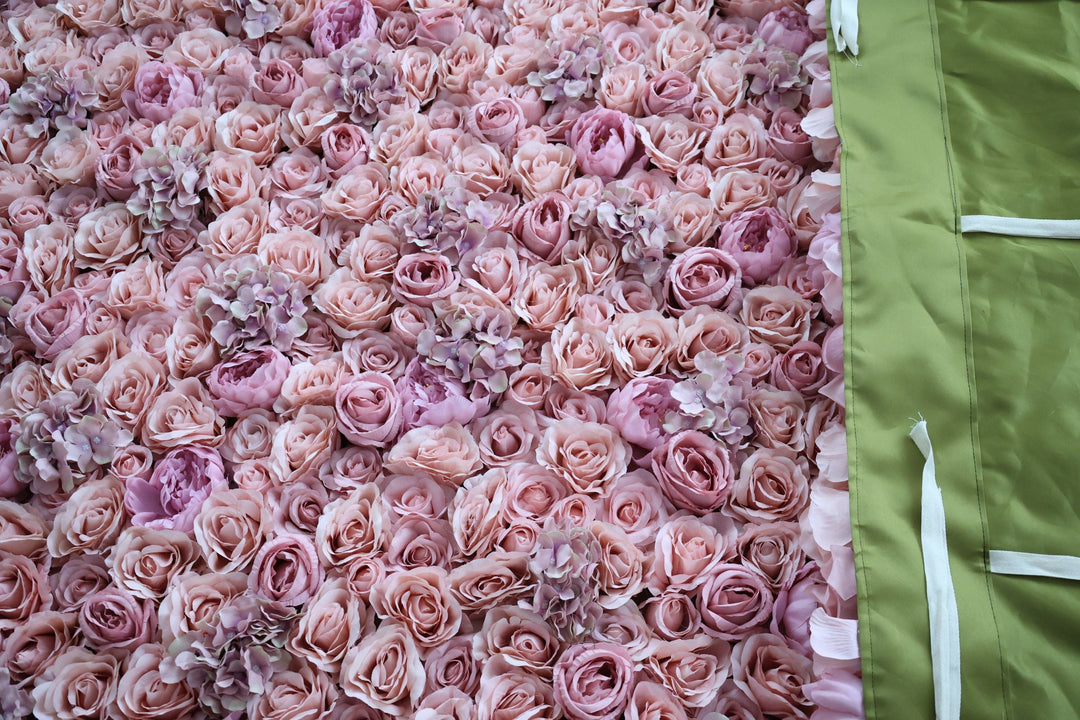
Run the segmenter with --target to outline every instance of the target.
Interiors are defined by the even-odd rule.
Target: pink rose
[[[652,470],[668,498],[678,507],[700,514],[719,509],[728,498],[735,477],[728,450],[725,445],[700,432],[688,430],[674,435],[653,450],[650,456]]]
[[[776,522],[763,525],[748,525],[738,541],[739,554],[745,566],[757,572],[763,577],[774,592],[791,586],[804,562],[804,555],[799,543],[800,530],[798,524],[791,522]]]
[[[330,170],[330,178],[336,179],[346,174],[355,167],[367,162],[373,141],[367,131],[358,126],[346,123],[339,123],[331,126],[322,134],[320,142],[325,164]]]
[[[420,647],[431,648],[440,645],[456,634],[462,623],[462,609],[451,593],[446,571],[436,567],[422,567],[388,575],[385,581],[372,589],[371,600],[372,607],[380,616],[401,624]]]
[[[808,719],[815,706],[803,692],[803,686],[810,684],[814,677],[813,662],[789,647],[783,638],[766,633],[759,633],[746,638],[735,646],[732,652],[732,676],[735,684],[759,705],[763,712],[771,716],[803,720]]]
[[[596,497],[603,497],[609,494],[616,479],[626,473],[629,459],[629,448],[610,425],[567,418],[554,423],[545,431],[537,452],[537,459],[540,464],[565,479],[574,491]]]
[[[383,447],[397,436],[403,424],[401,399],[392,379],[383,373],[366,372],[355,376],[348,376],[338,387],[335,403],[339,428],[346,438],[357,444]]]
[[[305,535],[284,533],[265,543],[254,558],[249,578],[249,591],[269,600],[293,606],[302,605],[315,594],[324,579],[324,572],[314,545]]]
[[[664,687],[678,698],[688,708],[702,708],[708,706],[716,697],[728,674],[730,666],[730,645],[726,642],[715,642],[706,637],[699,636],[691,639],[659,642],[652,647],[647,660],[647,666],[655,677],[659,678]]]
[[[54,573],[51,578],[55,599],[58,607],[69,612],[77,612],[86,598],[110,585],[111,579],[103,557],[99,555],[76,555],[63,565],[58,573]],[[76,620],[72,615],[72,623]]]
[[[797,249],[795,237],[790,225],[775,208],[767,207],[733,215],[720,231],[719,248],[730,254],[740,265],[744,280],[748,286],[763,282],[779,270],[781,266]]]
[[[459,37],[464,32],[464,24],[459,14],[449,7],[441,8],[424,9],[417,13],[416,41],[419,46],[440,52],[451,45],[455,38]]]
[[[636,684],[626,715],[627,720],[686,720],[686,711],[680,700],[676,697],[662,685],[654,682],[643,681]]]
[[[557,262],[561,252],[571,237],[570,223],[573,207],[569,200],[560,192],[541,193],[520,207],[515,215],[514,222],[514,230],[520,244],[537,258],[546,262]]]
[[[107,588],[88,597],[79,612],[79,626],[86,644],[94,650],[129,652],[153,639],[157,630],[157,619],[155,606],[151,600],[145,599],[140,600],[118,588]]]
[[[598,107],[584,113],[577,118],[570,133],[569,142],[576,155],[579,168],[584,172],[598,176],[606,181],[620,177],[631,167],[644,165],[644,157],[637,146],[635,125],[625,112]]]
[[[378,488],[373,483],[363,485],[351,494],[328,504],[319,520],[315,538],[319,556],[329,568],[342,568],[357,558],[373,556],[382,553],[386,539],[385,531],[389,529],[385,511],[380,501]]]
[[[31,615],[16,627],[5,639],[3,650],[0,654],[0,667],[8,672],[12,681],[30,684],[37,678],[42,676],[58,657],[74,644],[79,631],[76,614],[71,612],[41,611]]]
[[[478,421],[473,428],[483,462],[490,467],[504,467],[520,461],[531,461],[535,456],[534,451],[540,433],[535,415],[530,409],[511,400],[506,400],[500,408]]]
[[[136,73],[133,89],[123,92],[124,103],[135,118],[145,118],[156,123],[164,122],[181,109],[197,106],[203,81],[202,74],[193,69],[182,67],[173,63],[152,61],[142,65]]]
[[[478,558],[456,567],[450,574],[449,579],[452,595],[460,604],[463,611],[474,614],[501,606],[511,605],[531,595],[534,588],[533,576],[529,568],[529,557],[527,551],[520,549],[510,549],[503,547],[482,558]]]
[[[697,602],[705,633],[724,640],[738,640],[754,634],[761,626],[770,620],[774,597],[766,581],[757,573],[738,564],[723,563],[713,568],[698,592]]]
[[[696,306],[705,305],[719,309],[740,286],[742,273],[739,263],[728,253],[720,249],[705,247],[693,247],[679,255],[669,268],[664,285],[667,302],[673,313],[680,313]]]
[[[809,484],[805,460],[797,461],[790,451],[762,448],[747,457],[740,469],[739,476],[733,484],[730,509],[724,511],[745,522],[771,523],[796,520],[809,502]]]
[[[351,648],[345,656],[339,677],[339,682],[345,694],[387,714],[397,717],[411,715],[424,692],[426,675],[416,644],[403,626],[392,622],[384,622],[377,631],[363,639],[360,644]]]
[[[215,449],[192,445],[173,449],[157,462],[149,481],[137,477],[128,479],[125,504],[132,516],[132,524],[160,529],[175,529],[190,533],[203,502],[215,488],[225,486],[224,469],[221,457]]]
[[[574,317],[566,325],[556,328],[551,335],[551,341],[542,348],[541,366],[544,371],[569,387],[585,391],[605,390],[611,386],[613,381],[611,348],[609,342],[597,328],[590,326],[580,318]]]
[[[286,645],[290,651],[305,658],[321,671],[337,674],[348,650],[355,645],[364,630],[373,628],[373,616],[350,592],[345,579],[339,577],[326,580],[306,605],[304,611],[293,627]]]
[[[674,509],[664,496],[657,482],[646,470],[635,470],[617,480],[610,495],[604,499],[602,519],[623,529],[637,546],[651,546],[659,528],[666,522],[669,515]]]
[[[206,382],[215,407],[222,416],[236,417],[251,409],[270,409],[277,398],[290,370],[289,360],[273,346],[265,346],[251,351],[239,353],[215,366],[207,378]]]
[[[450,297],[460,284],[460,277],[448,259],[441,254],[429,253],[414,253],[403,256],[398,263],[393,275],[395,293],[405,301],[412,302],[423,307],[430,307],[434,302]]]
[[[168,655],[167,648],[158,644],[146,644],[137,648],[128,659],[126,668],[117,685],[116,707],[122,716],[131,720],[156,720],[167,717],[182,718],[196,714],[197,704],[195,692],[184,682],[166,682],[161,678],[160,665]]]
[[[783,355],[778,355],[774,361],[770,378],[773,384],[780,390],[788,390],[801,393],[805,397],[812,397],[824,386],[827,379],[827,373],[822,357],[822,347],[811,341],[800,341],[787,350]]]
[[[95,654],[82,647],[72,647],[59,656],[51,667],[52,672],[33,688],[34,716],[46,720],[74,720],[78,718],[106,718],[110,713],[110,706],[117,697],[117,685],[120,675],[120,659],[107,653]]]
[[[739,317],[749,330],[752,340],[768,343],[782,353],[798,342],[809,339],[810,327],[813,317],[813,308],[810,302],[791,289],[780,286],[758,286],[745,294]]]
[[[367,40],[375,37],[378,23],[372,4],[366,0],[332,0],[321,7],[314,15],[311,33],[312,43],[318,55],[324,57],[353,41]]]
[[[418,472],[427,474],[440,481],[452,486],[459,485],[482,466],[479,454],[479,449],[471,435],[456,421],[438,428],[427,426],[416,428],[405,433],[391,449],[384,459],[384,467],[390,471],[405,474]]]
[[[545,678],[550,678],[557,660],[562,650],[562,642],[542,617],[528,610],[511,606],[499,606],[485,613],[483,627],[475,638],[474,647],[487,658],[498,656],[511,665],[525,669]]]
[[[564,652],[555,667],[553,681],[556,699],[570,720],[615,720],[620,717],[629,702],[635,683],[633,661],[622,647],[608,643],[574,645]]]
[[[32,309],[25,320],[25,332],[44,359],[53,360],[61,351],[66,349],[85,333],[85,325],[90,306],[83,293],[74,288],[69,288],[53,295]]]
[[[751,415],[754,421],[755,433],[755,441],[761,446],[783,450],[803,451],[806,443],[806,438],[804,432],[806,403],[800,394],[792,392],[768,390],[767,386],[758,388],[751,393],[749,400]]]
[[[781,157],[793,163],[801,163],[806,161],[811,153],[811,142],[808,136],[801,126],[802,116],[797,112],[783,106],[773,114],[768,131],[770,142]]]
[[[390,544],[385,560],[393,566],[404,570],[427,567],[449,568],[454,552],[451,526],[447,521],[410,514],[396,519],[392,526]]]
[[[643,604],[642,609],[645,618],[651,628],[661,637],[668,640],[674,640],[694,637],[700,633],[700,616],[690,596],[680,591],[669,591],[650,598]]]
[[[494,659],[485,664],[477,698],[477,720],[555,720],[563,715],[550,684],[533,673],[517,669],[501,659]]]
[[[679,114],[688,118],[692,116],[691,110],[697,94],[697,90],[689,77],[678,69],[667,69],[656,74],[648,81],[642,103],[646,112],[653,115],[660,115]]]
[[[307,84],[299,73],[288,63],[279,59],[271,59],[262,65],[252,78],[252,96],[257,102],[276,104],[284,108],[290,107],[293,101],[307,88]]]
[[[504,97],[475,104],[466,116],[467,127],[485,142],[491,142],[505,150],[513,144],[517,135],[525,126],[525,117],[520,105],[514,98]]]
[[[701,519],[688,515],[674,518],[661,527],[656,535],[652,568],[649,584],[650,589],[657,593],[672,591],[686,592],[695,589],[705,582],[709,574],[720,562],[734,558],[737,531],[733,522],[713,512]]]
[[[140,598],[158,601],[167,593],[175,578],[192,569],[200,559],[200,550],[188,533],[175,530],[161,530],[133,525],[122,532],[109,558],[110,572],[118,587]]]
[[[47,542],[50,555],[55,558],[63,558],[77,553],[94,552],[103,553],[114,543],[126,522],[124,510],[124,485],[114,477],[108,476],[101,479],[89,481],[78,487],[55,516]]]

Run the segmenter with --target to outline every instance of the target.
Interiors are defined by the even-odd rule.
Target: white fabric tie
[[[858,17],[858,0],[832,0],[831,9],[831,19],[836,47],[839,52],[849,51],[852,55],[857,56],[859,52],[858,39],[859,22]]]
[[[1029,218],[1019,218],[983,215],[966,215],[961,217],[961,233],[983,233],[1054,239],[1080,239],[1080,220],[1064,220]]]
[[[937,720],[958,720],[960,716],[961,676],[960,671],[960,642],[957,604],[950,570],[946,538],[945,514],[941,491],[936,482],[934,456],[925,421],[921,420],[911,429],[910,436],[926,459],[922,475],[921,538],[929,613],[931,655]]]
[[[1073,580],[1080,580],[1080,557],[1073,556],[1038,554],[1022,552],[989,550],[990,569],[992,573],[1000,574],[1034,576]]]

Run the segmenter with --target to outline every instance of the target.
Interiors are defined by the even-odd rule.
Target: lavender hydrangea
[[[721,357],[706,351],[698,354],[694,360],[698,374],[676,384],[670,394],[679,404],[679,411],[668,413],[663,426],[666,431],[673,433],[688,429],[711,432],[713,436],[733,447],[745,446],[753,432],[747,399],[752,383],[742,372],[745,364],[742,354],[733,354]]]
[[[762,40],[755,40],[753,48],[744,63],[743,70],[749,82],[748,93],[763,97],[767,107],[773,111],[786,107],[793,109],[798,106],[802,96],[802,88],[807,84],[807,73],[800,63],[798,56],[783,47],[767,45]]]
[[[599,542],[589,529],[580,527],[560,528],[549,524],[540,535],[530,558],[530,569],[538,580],[532,604],[522,600],[521,605],[542,616],[557,629],[564,639],[571,640],[591,632],[603,612],[599,602],[598,564],[601,552]]]
[[[509,386],[509,372],[522,364],[523,341],[511,334],[517,319],[504,307],[485,307],[477,309],[456,308],[441,321],[448,334],[439,333],[428,327],[419,334],[417,349],[429,364],[446,369],[449,374],[465,383],[477,381],[494,393],[504,392]]]
[[[603,42],[599,37],[586,35],[573,38],[568,41],[550,41],[538,61],[538,69],[527,76],[528,84],[541,89],[541,98],[549,102],[589,98],[594,95],[598,78],[604,66]]]
[[[223,4],[229,14],[226,18],[226,30],[232,35],[244,35],[250,39],[258,39],[276,31],[281,27],[282,17],[275,0],[226,0]]]
[[[140,157],[140,166],[133,174],[133,181],[136,187],[134,194],[127,200],[127,208],[134,215],[140,218],[143,231],[147,233],[156,233],[167,229],[187,229],[197,226],[202,205],[202,194],[208,185],[204,171],[209,159],[199,148],[171,146],[164,150],[149,147]]]
[[[36,494],[69,493],[96,470],[110,464],[116,450],[129,444],[133,436],[103,414],[101,401],[95,385],[87,379],[76,379],[70,389],[62,390],[40,404],[19,422],[19,434],[15,442],[15,451],[17,455],[16,476]]]
[[[287,274],[273,268],[252,255],[244,255],[220,266],[216,278],[199,289],[196,298],[196,309],[211,324],[211,336],[227,356],[242,350],[255,349],[268,343],[284,352],[290,350],[294,342],[306,332],[308,327],[304,316],[307,311],[305,300],[308,294],[308,288]]]
[[[487,235],[487,209],[482,201],[474,194],[462,188],[453,188],[448,190],[424,192],[418,199],[415,206],[401,209],[391,218],[391,225],[401,236],[423,250],[439,252],[454,261],[480,245]]]
[[[0,717],[13,719],[29,716],[33,708],[33,703],[30,694],[25,688],[21,688],[13,682],[9,671],[5,668],[0,668]]]
[[[170,645],[161,667],[162,680],[171,683],[185,682],[198,694],[200,705],[216,717],[244,712],[251,697],[264,694],[273,673],[289,669],[292,658],[284,647],[295,613],[282,604],[243,594],[232,599],[207,621],[199,624],[195,629],[176,638]]]
[[[75,77],[66,77],[51,69],[40,75],[28,77],[10,97],[8,103],[10,109],[15,115],[25,119],[25,132],[32,138],[44,137],[51,129],[79,128],[83,129],[87,127],[89,112],[98,100],[91,75],[85,72]]]
[[[333,99],[336,111],[347,114],[351,121],[370,129],[377,121],[380,113],[386,114],[401,94],[392,66],[387,62],[383,46],[374,40],[352,42],[330,54],[326,60],[330,71],[323,82],[323,91]]]
[[[610,185],[602,194],[598,203],[593,208],[580,202],[572,220],[573,226],[581,228],[592,227],[621,247],[621,256],[624,262],[639,269],[645,282],[651,286],[661,280],[666,270],[667,260],[665,252],[672,239],[672,235],[660,211],[644,205],[631,189],[620,185]]]

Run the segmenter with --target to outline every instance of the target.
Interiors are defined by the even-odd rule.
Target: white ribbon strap
[[[858,41],[859,24],[857,7],[859,0],[832,0],[831,9],[831,19],[836,47],[839,52],[847,50],[853,55],[857,56],[859,52]]]
[[[966,215],[961,217],[961,233],[986,233],[1038,238],[1063,239],[1080,239],[1080,220],[1063,220],[1032,218],[1019,218],[983,215]]]
[[[921,540],[929,610],[931,655],[937,720],[958,720],[960,713],[961,676],[960,671],[960,646],[958,612],[949,563],[946,538],[945,515],[941,491],[936,482],[933,451],[924,420],[920,420],[911,430],[910,436],[924,456],[925,462],[922,475]]]
[[[989,550],[990,569],[992,573],[1001,574],[1035,576],[1073,580],[1080,580],[1080,557],[1072,556],[1037,554],[1011,551]]]

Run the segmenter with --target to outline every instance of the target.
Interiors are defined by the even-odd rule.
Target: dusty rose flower
[[[700,432],[688,430],[675,434],[651,452],[651,464],[653,472],[668,498],[678,507],[699,514],[719,509],[729,497],[734,474],[728,450],[723,444]]]
[[[302,406],[292,419],[282,424],[274,434],[270,463],[270,468],[275,482],[280,484],[296,480],[302,477],[316,474],[323,462],[330,458],[339,441],[333,408],[322,406]]]
[[[159,610],[159,625],[164,643],[171,644],[176,638],[195,631],[201,626],[212,621],[222,608],[233,598],[244,593],[247,586],[247,577],[242,573],[231,573],[227,574],[190,572],[178,576],[161,602]]]
[[[382,551],[385,540],[384,533],[385,511],[379,499],[379,492],[375,484],[366,484],[344,498],[334,501],[327,505],[319,521],[316,536],[316,544],[319,556],[330,567],[342,567],[359,557],[372,556]]]
[[[6,500],[0,500],[0,550],[27,557],[37,562],[44,561],[48,555],[47,538],[51,531],[45,520],[38,511],[22,504]]]
[[[565,651],[555,666],[553,684],[557,701],[571,720],[614,720],[620,717],[629,702],[634,686],[634,668],[632,660],[622,647],[608,643],[574,645]]]
[[[785,450],[801,451],[805,448],[806,438],[804,432],[806,404],[801,395],[793,392],[773,391],[763,387],[753,391],[749,398],[750,411],[754,421],[756,442],[764,447]]]
[[[702,708],[710,704],[716,697],[729,673],[731,645],[726,642],[715,642],[706,637],[698,637],[692,639],[659,642],[652,648],[647,661],[648,667],[668,691],[675,695],[688,708]]]
[[[90,304],[85,295],[74,288],[68,288],[53,295],[32,309],[26,319],[24,327],[27,335],[43,358],[49,360],[53,359],[62,351],[68,348],[85,333],[85,324],[90,308]]]
[[[58,573],[54,573],[50,578],[57,607],[67,612],[77,612],[86,597],[108,586],[111,580],[104,558],[99,555],[77,555],[66,562],[60,569]]]
[[[687,716],[686,710],[681,701],[662,685],[654,682],[644,681],[636,683],[629,706],[626,711],[626,720],[685,720]]]
[[[333,51],[338,50],[353,41],[362,41],[376,36],[377,20],[371,3],[366,0],[335,0],[324,5],[314,14],[312,32],[312,44],[319,55],[325,57]]]
[[[601,595],[598,601],[601,606],[607,608],[618,608],[625,604],[643,588],[646,558],[642,551],[637,548],[625,531],[616,526],[601,522],[594,521],[589,523],[590,530],[597,540],[600,548],[597,574]]]
[[[37,611],[51,609],[52,598],[47,575],[27,557],[13,555],[5,551],[0,553],[0,628],[5,630],[16,627]]]
[[[150,599],[138,599],[126,592],[117,588],[106,588],[88,597],[79,612],[79,624],[85,643],[92,649],[103,652],[108,651],[130,652],[154,639],[157,629],[156,609]]]
[[[358,602],[349,590],[345,578],[327,579],[306,605],[304,612],[293,626],[286,646],[290,651],[307,659],[319,670],[336,675],[348,650],[355,645],[363,632],[370,629],[373,617]]]
[[[115,700],[120,672],[120,661],[114,656],[106,653],[95,654],[81,647],[72,647],[59,656],[53,664],[51,676],[35,686],[33,692],[35,716],[44,720],[75,720],[79,718],[104,718],[108,716],[111,703]]]
[[[110,557],[110,571],[117,585],[140,598],[159,600],[165,595],[174,578],[192,568],[199,559],[199,548],[186,533],[175,530],[162,530],[136,526],[125,529],[121,534]]]
[[[719,247],[729,253],[740,265],[744,278],[753,283],[762,283],[778,270],[785,260],[796,251],[796,241],[790,225],[776,209],[766,207],[743,213],[736,213],[721,229]]]
[[[622,437],[634,444],[647,449],[652,449],[661,443],[664,438],[663,423],[667,413],[676,411],[679,405],[670,395],[675,382],[669,378],[653,377],[632,378],[624,385],[613,392],[608,399],[606,421],[619,430]]]
[[[339,385],[335,403],[339,427],[346,438],[355,443],[383,447],[395,438],[400,430],[402,421],[400,396],[391,378],[383,373],[366,372],[355,376],[348,377]]]
[[[3,649],[0,653],[0,667],[5,668],[11,679],[19,683],[32,683],[35,678],[43,677],[46,671],[61,654],[74,644],[78,631],[78,619],[76,613],[45,610],[34,613],[14,628],[5,640]]]
[[[153,450],[162,452],[191,443],[212,446],[220,442],[224,422],[214,409],[210,398],[200,382],[193,377],[175,383],[172,389],[161,394],[148,409],[142,429],[142,440],[144,445]]]
[[[575,317],[565,325],[557,328],[552,333],[550,343],[545,345],[542,351],[541,368],[553,377],[571,387],[588,391],[609,389],[613,381],[612,368],[612,356],[610,344],[600,330]]]
[[[535,674],[515,668],[503,660],[495,659],[485,664],[476,703],[477,720],[518,720],[524,718],[532,718],[536,720],[555,720],[562,715],[554,695],[553,687]]]
[[[292,606],[302,605],[315,593],[323,580],[324,574],[314,545],[304,535],[283,533],[264,543],[255,556],[249,578],[249,591],[269,600]]]
[[[602,497],[608,495],[616,479],[626,472],[629,456],[628,448],[611,426],[593,422],[584,422],[569,418],[554,423],[545,431],[537,451],[537,462],[566,480],[575,491],[594,496]]]
[[[811,341],[801,341],[796,343],[783,354],[775,358],[770,376],[773,384],[780,390],[799,392],[805,397],[813,397],[825,384],[827,379],[827,371],[822,358],[822,347]]]
[[[473,429],[478,445],[482,461],[489,467],[505,467],[521,461],[530,462],[535,456],[535,447],[540,432],[534,412],[508,399],[502,406],[477,422]]]
[[[656,536],[654,548],[654,559],[648,586],[655,592],[676,591],[687,592],[701,586],[706,580],[710,572],[721,562],[735,558],[735,544],[737,532],[734,523],[715,512],[700,519],[692,516],[677,517],[662,526]]]
[[[751,338],[756,341],[767,343],[780,352],[787,351],[794,343],[809,339],[810,327],[813,317],[813,308],[810,302],[791,289],[779,286],[759,286],[747,292],[743,299],[740,318],[749,330]]]
[[[624,112],[598,107],[584,113],[577,118],[569,137],[569,143],[576,153],[578,167],[584,172],[596,175],[606,181],[620,177],[632,167],[644,166],[644,157],[637,144],[635,127],[630,117]]]
[[[425,685],[426,675],[416,646],[410,634],[400,625],[387,621],[359,644],[349,650],[344,659],[339,678],[342,689],[346,695],[360,700],[371,707],[393,716],[410,715],[421,698]]]
[[[642,610],[645,619],[656,634],[667,640],[675,640],[694,637],[700,633],[700,616],[690,596],[680,591],[669,591],[650,598],[643,603]]]
[[[740,286],[742,271],[736,260],[726,252],[715,248],[695,247],[684,251],[670,266],[665,281],[665,294],[669,307],[677,314],[696,306],[723,307],[729,298]]]
[[[371,596],[372,607],[380,616],[402,624],[421,648],[428,648],[438,646],[457,633],[462,619],[461,607],[451,594],[446,571],[436,567],[424,567],[390,574],[385,581],[373,588]]]
[[[462,610],[468,613],[476,613],[524,599],[531,592],[534,583],[527,554],[516,549],[503,548],[454,568],[449,577],[451,593],[461,606]]]
[[[250,706],[250,720],[288,720],[292,718],[320,718],[328,716],[339,692],[333,680],[326,674],[305,665],[300,665],[296,669],[275,673],[267,687]]]
[[[195,692],[184,682],[173,683],[166,682],[161,678],[160,665],[167,655],[167,649],[161,644],[144,644],[134,650],[128,659],[126,668],[117,685],[116,707],[123,717],[133,720],[156,720],[167,717],[182,720],[195,717],[197,707]]]
[[[455,541],[464,556],[484,556],[493,549],[499,532],[503,527],[502,513],[506,482],[506,470],[496,468],[467,480],[458,489],[449,507],[449,512]]]
[[[407,569],[426,567],[439,567],[448,570],[454,553],[451,525],[445,520],[408,514],[397,519],[392,526],[390,545],[386,557],[387,562],[398,568]]]
[[[48,535],[49,554],[55,558],[62,558],[75,553],[103,552],[113,544],[123,528],[125,522],[124,503],[124,486],[118,479],[107,477],[86,483],[77,488],[57,514]]]
[[[752,634],[771,617],[774,597],[767,582],[757,573],[739,564],[722,563],[712,570],[698,592],[697,602],[705,633],[724,640],[736,640],[744,638]]]
[[[194,523],[195,538],[210,569],[217,573],[228,573],[239,570],[247,570],[270,530],[270,516],[261,496],[253,491],[241,489],[232,490],[221,485],[202,504]]]
[[[793,520],[805,509],[809,500],[809,486],[804,463],[797,462],[790,453],[782,450],[760,449],[747,458],[743,463],[738,478],[733,485],[730,510],[725,511],[742,520],[750,522],[769,522]]]
[[[492,609],[485,614],[482,628],[474,640],[474,652],[483,654],[486,658],[499,657],[510,665],[524,669],[546,679],[551,677],[556,663],[562,651],[562,643],[542,617],[523,608],[500,606]]]
[[[815,705],[803,694],[803,687],[813,680],[813,665],[811,660],[790,648],[782,638],[766,633],[758,633],[735,645],[731,655],[732,675],[735,684],[759,705],[764,712],[778,717],[808,719]]]
[[[416,428],[404,434],[385,456],[384,467],[393,472],[404,474],[419,472],[427,474],[449,485],[458,485],[481,467],[478,447],[471,434],[455,421],[440,428],[423,427]]]
[[[607,333],[612,349],[612,355],[616,371],[625,379],[640,378],[660,373],[666,369],[667,361],[676,348],[675,322],[654,310],[641,312],[617,314]]]

